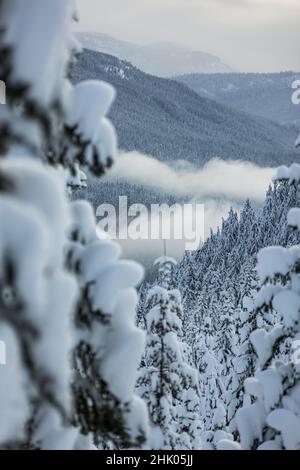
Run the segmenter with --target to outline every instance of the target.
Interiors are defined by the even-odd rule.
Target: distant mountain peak
[[[163,77],[172,77],[178,75],[192,73],[229,73],[234,71],[230,67],[226,65],[217,57],[211,54],[200,51],[196,51],[184,46],[167,42],[161,42],[145,45],[140,45],[114,38],[102,33],[85,32],[77,33],[77,38],[82,46],[87,49],[108,54],[119,58],[128,61],[143,71],[150,74]]]

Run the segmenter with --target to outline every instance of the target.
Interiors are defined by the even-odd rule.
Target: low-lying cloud
[[[127,180],[183,197],[198,198],[212,198],[220,197],[232,200],[243,200],[250,198],[258,202],[263,201],[266,190],[274,174],[274,168],[262,168],[248,162],[236,161],[226,161],[215,159],[211,160],[202,168],[197,168],[185,162],[178,162],[173,165],[169,165],[152,157],[135,152],[130,152],[122,155],[109,174],[109,178]]]
[[[215,159],[210,161],[202,168],[198,168],[186,162],[173,162],[169,164],[159,161],[153,157],[134,152],[122,154],[106,178],[113,181],[117,180],[130,182],[134,184],[138,184],[150,189],[155,189],[162,192],[162,204],[164,200],[163,193],[174,195],[180,201],[196,201],[205,205],[204,226],[205,239],[209,236],[210,229],[216,230],[222,223],[222,218],[226,218],[231,206],[239,212],[244,201],[249,198],[258,205],[263,202],[267,188],[275,172],[274,168],[262,168],[248,162],[236,161],[224,161]],[[162,253],[163,246],[162,241],[154,240],[121,240],[120,242],[123,247],[124,256],[135,258],[150,266],[153,260]],[[182,257],[185,247],[185,240],[169,240],[167,244],[168,254],[178,259]],[[145,201],[133,201],[137,203],[142,203]]]

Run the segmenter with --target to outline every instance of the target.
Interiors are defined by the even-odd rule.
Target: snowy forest
[[[234,208],[196,251],[186,251],[180,262],[165,254],[154,261],[155,279],[145,276],[145,270],[138,262],[124,259],[118,242],[111,240],[97,227],[95,209],[87,200],[75,196],[92,182],[94,192],[119,157],[117,132],[108,116],[116,92],[109,83],[90,79],[74,83],[71,74],[82,52],[72,28],[79,16],[74,0],[0,0],[0,79],[5,83],[6,104],[0,106],[0,449],[51,450],[300,450],[300,163],[276,168],[263,204],[258,209],[247,199],[239,214]],[[299,152],[300,136],[294,144]],[[114,185],[114,198],[119,188]]]

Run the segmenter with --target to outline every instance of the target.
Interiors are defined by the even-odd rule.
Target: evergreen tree
[[[215,342],[214,347],[215,355],[221,366],[221,373],[226,390],[227,389],[231,371],[232,369],[232,360],[234,356],[235,339],[234,320],[234,299],[229,289],[225,292],[222,292],[220,300],[223,306],[221,311],[219,312],[218,327],[215,337]]]
[[[119,260],[120,250],[117,244],[107,240],[98,240],[92,207],[84,201],[77,201],[71,204],[73,215],[73,224],[71,228],[71,241],[68,251],[68,267],[77,273],[79,282],[82,287],[75,318],[78,340],[74,353],[74,366],[73,391],[75,410],[74,424],[80,428],[83,435],[93,435],[94,442],[98,445],[109,441],[118,448],[140,445],[145,438],[145,430],[139,421],[139,408],[142,409],[142,405],[137,398],[132,399],[135,384],[137,367],[143,350],[144,337],[141,331],[133,326],[135,314],[136,296],[134,288],[142,278],[142,269],[134,263]],[[124,349],[131,358],[130,367],[122,362],[127,361]],[[80,227],[83,218],[85,221],[84,228]]]
[[[200,375],[202,396],[201,397],[201,415],[204,425],[204,430],[212,431],[213,418],[217,408],[222,404],[225,394],[225,388],[221,376],[222,371],[219,363],[214,355],[214,332],[212,328],[212,324],[211,319],[207,317],[204,321],[204,325],[197,338],[197,344],[195,356],[195,362]]]
[[[222,403],[220,403],[215,410],[212,421],[211,429],[209,431],[205,431],[202,435],[203,445],[202,450],[223,450],[220,446],[223,442],[229,442],[232,446],[233,442],[233,438],[232,434],[227,431],[226,423],[227,421],[226,410]]]
[[[69,70],[78,49],[71,31],[75,13],[73,0],[0,0],[0,78],[5,81],[7,104],[0,109],[0,338],[7,344],[9,363],[0,372],[0,446],[6,448],[74,449],[90,446],[89,433],[96,441],[107,437],[124,446],[140,443],[145,429],[145,409],[133,392],[137,368],[143,345],[143,335],[134,327],[135,287],[141,278],[141,267],[119,260],[120,253],[117,245],[99,240],[91,207],[86,203],[70,204],[66,194],[66,186],[77,177],[82,182],[81,166],[97,177],[111,166],[115,157],[117,143],[114,129],[106,116],[114,97],[114,90],[109,85],[96,81],[88,81],[72,86],[68,78]],[[70,366],[70,356],[74,356],[74,371]],[[73,376],[73,388],[69,387]]]
[[[173,263],[167,257],[162,257],[154,263],[158,266],[160,285],[153,287],[148,294],[147,305],[152,307],[146,316],[147,330],[147,341],[145,353],[142,360],[137,387],[139,394],[147,403],[152,423],[152,431],[149,442],[150,448],[163,448],[167,449],[186,448],[192,449],[200,446],[199,436],[200,430],[199,412],[200,408],[199,395],[199,381],[197,373],[186,361],[184,355],[185,349],[180,340],[182,333],[182,312],[181,297],[178,290],[168,290],[172,280],[172,271]]]
[[[245,394],[244,389],[244,383],[247,378],[251,377],[255,369],[256,359],[253,347],[249,338],[256,327],[256,314],[253,307],[254,304],[252,296],[246,296],[243,298],[241,310],[237,310],[236,319],[236,342],[234,356],[232,360],[232,370],[229,382],[228,411],[228,418],[230,425],[230,429],[232,432],[236,430],[235,416],[238,409],[247,402],[248,398]]]
[[[148,293],[151,288],[151,284],[145,281],[140,286],[138,294],[139,294],[138,298],[138,302],[136,312],[136,322],[137,326],[144,330],[146,330],[146,310],[147,312],[146,306],[146,302]]]

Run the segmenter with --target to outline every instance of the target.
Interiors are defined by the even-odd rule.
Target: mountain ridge
[[[292,85],[293,81],[299,79],[300,74],[295,72],[290,71],[270,74],[245,73],[223,74],[187,74],[176,77],[176,80],[187,85],[191,89],[202,96],[208,97],[234,109],[241,110],[250,114],[271,119],[282,124],[294,124],[300,127],[300,115],[299,108],[292,103],[291,97],[293,92]]]
[[[73,75],[74,83],[86,79],[100,79],[110,83],[117,89],[117,97],[110,112],[110,116],[119,136],[120,147],[127,151],[136,150],[153,156],[162,161],[186,160],[200,167],[212,158],[218,158],[226,160],[244,160],[263,166],[273,166],[299,161],[299,154],[292,145],[298,133],[296,128],[286,128],[262,118],[254,118],[242,112],[235,111],[210,99],[202,97],[185,85],[170,79],[161,78],[146,74],[130,64],[115,57],[93,51],[84,50],[74,68]]]
[[[128,61],[143,71],[158,76],[165,77],[169,77],[186,73],[206,73],[213,72],[228,73],[233,71],[230,67],[222,63],[221,59],[211,54],[196,50],[192,50],[187,47],[167,42],[156,43],[145,45],[140,45],[127,41],[117,39],[102,33],[77,32],[76,37],[80,44],[86,49],[108,54]]]

